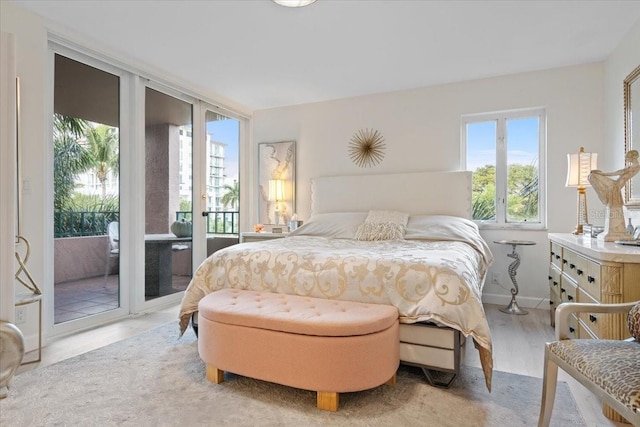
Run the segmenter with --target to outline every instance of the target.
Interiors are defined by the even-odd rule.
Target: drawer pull
[[[576,268],[575,267],[575,264],[571,263],[570,265],[569,263],[569,268],[572,269]]]
[[[557,281],[553,281],[553,286],[558,286],[558,282]]]
[[[551,300],[549,301],[550,305],[553,305],[554,303],[555,302]]]
[[[562,260],[563,264],[567,264],[567,260],[565,259]]]
[[[568,302],[569,301],[573,301],[574,297],[571,295],[567,295]]]
[[[559,288],[561,289],[561,293],[565,293],[566,291],[567,290],[563,288]]]
[[[551,280],[552,278],[552,276],[548,276],[548,280]]]
[[[552,257],[556,254],[555,253],[554,251],[551,251],[551,255]]]
[[[593,323],[595,323],[597,321],[597,317],[595,315],[591,314],[589,316],[589,320]]]
[[[560,259],[560,256],[559,255],[555,255],[556,259],[556,260]]]
[[[579,269],[576,270],[578,275],[580,276],[583,275],[583,270]]]
[[[571,327],[569,327],[569,331],[572,335],[575,331],[575,328]]]
[[[588,276],[587,279],[588,282],[591,283],[595,282],[595,278],[592,276]]]

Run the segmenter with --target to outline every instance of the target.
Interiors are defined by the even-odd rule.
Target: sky
[[[207,132],[211,135],[211,139],[215,141],[227,144],[225,148],[225,174],[226,175],[225,184],[231,184],[234,179],[239,181],[239,168],[238,164],[239,160],[239,121],[234,119],[221,120],[208,121],[206,126]]]
[[[507,120],[507,136],[508,164],[538,165],[538,117],[530,117],[532,118],[512,119]],[[467,133],[467,170],[474,171],[478,168],[489,164],[495,165],[496,148],[496,121],[469,123]]]

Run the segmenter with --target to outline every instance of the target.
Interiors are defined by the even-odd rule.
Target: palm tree
[[[87,170],[91,163],[91,158],[86,149],[79,141],[88,127],[88,122],[84,120],[76,118],[54,114],[54,209],[61,210],[69,202],[75,189],[77,175]]]
[[[119,157],[117,128],[110,127],[105,125],[99,125],[87,131],[87,147],[91,157],[91,167],[94,171],[101,185],[101,197],[104,203],[106,199],[106,182],[110,172],[117,177],[119,170]]]
[[[240,193],[239,184],[235,179],[233,185],[224,185],[223,189],[227,191],[222,197],[221,202],[225,209],[230,205],[232,210],[236,210],[239,203]]]
[[[70,136],[79,139],[84,136],[85,132],[89,127],[88,121],[78,118],[63,115],[55,113],[54,116],[54,140],[63,138],[65,136]]]

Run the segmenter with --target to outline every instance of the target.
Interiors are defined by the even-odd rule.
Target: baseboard
[[[38,335],[36,332],[35,334],[27,336],[23,335],[25,348],[25,353],[31,352],[32,351],[36,351],[38,348]]]
[[[539,298],[519,296],[516,296],[516,300],[519,306],[523,308],[538,309],[548,309],[549,305],[549,297]],[[511,302],[511,297],[503,294],[493,294],[483,293],[482,298],[482,302],[488,304],[502,305],[506,306]]]

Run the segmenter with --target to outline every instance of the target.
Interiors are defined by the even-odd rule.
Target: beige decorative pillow
[[[404,239],[405,228],[410,216],[406,213],[395,211],[370,211],[365,222],[358,227],[355,236],[356,240],[366,241],[389,240],[400,240]]]
[[[409,219],[409,214],[403,212],[397,211],[389,211],[385,210],[381,211],[370,210],[365,222],[378,223],[394,223],[398,224],[404,228],[407,224]]]
[[[634,338],[638,341],[640,341],[640,302],[634,305],[629,312],[627,320],[629,330]]]

